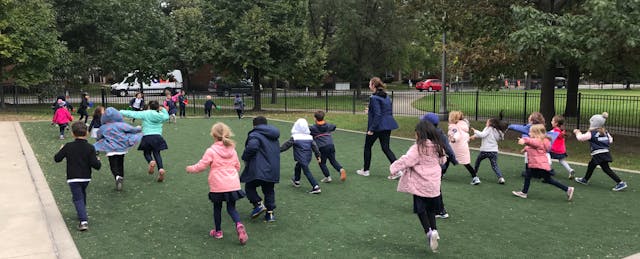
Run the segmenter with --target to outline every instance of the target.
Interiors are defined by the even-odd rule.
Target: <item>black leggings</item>
[[[600,162],[599,164],[593,159],[591,159],[588,165],[586,174],[584,178],[587,182],[590,179],[596,167],[599,165],[606,174],[613,180],[617,183],[619,183],[622,181],[617,175],[610,167],[608,162]]]
[[[158,167],[158,169],[163,169],[162,156],[161,158],[160,151],[158,150],[144,150],[143,153],[145,158],[147,162],[148,163],[154,160],[155,160]],[[153,154],[153,158],[152,156]]]
[[[110,167],[111,172],[115,179],[116,176],[124,177],[124,154],[120,155],[116,155],[108,156]]]
[[[59,126],[60,136],[64,136],[64,132],[66,127],[69,125],[65,123],[66,124],[59,124]]]
[[[222,203],[224,202],[213,202],[213,213],[215,229],[216,231],[220,231],[221,229],[221,217]],[[226,207],[228,213],[231,217],[235,224],[236,223],[240,222],[240,217],[235,207],[235,201],[227,201]]]
[[[179,116],[181,117],[185,117],[186,115],[186,106],[184,105],[180,105],[179,108]]]
[[[390,136],[391,130],[386,130],[384,131],[376,131],[371,135],[366,135],[365,141],[364,152],[364,165],[363,170],[367,171],[370,169],[371,157],[372,155],[371,150],[373,145],[378,138],[380,139],[380,145],[384,153],[388,159],[390,163],[396,162],[396,157],[390,148],[389,144],[390,140]]]
[[[469,164],[464,164],[464,166],[473,178],[477,176],[476,172],[473,167]],[[445,163],[442,167],[442,174],[443,176],[446,172],[451,162],[450,162],[448,158]]]

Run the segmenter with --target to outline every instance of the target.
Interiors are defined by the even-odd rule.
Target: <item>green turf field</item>
[[[469,186],[470,176],[461,166],[451,168],[443,182],[444,201],[452,218],[437,221],[440,234],[440,251],[435,255],[428,249],[426,240],[417,218],[412,212],[411,195],[396,192],[396,182],[386,179],[389,165],[378,145],[374,145],[371,177],[358,176],[354,172],[362,166],[363,135],[358,133],[338,132],[334,135],[338,159],[349,172],[347,181],[321,184],[322,193],[318,195],[306,194],[310,187],[304,178],[302,188],[293,188],[288,181],[292,176],[294,163],[291,150],[281,154],[281,183],[276,186],[276,223],[266,224],[261,219],[251,220],[247,217],[251,206],[245,198],[237,206],[249,235],[249,242],[243,247],[239,245],[230,217],[223,212],[224,239],[216,240],[208,236],[212,224],[212,207],[207,197],[207,172],[197,175],[188,175],[183,168],[198,161],[204,151],[212,142],[208,134],[214,120],[192,118],[165,125],[163,134],[170,148],[162,154],[168,174],[164,183],[155,183],[155,176],[146,175],[146,164],[140,151],[131,150],[125,159],[125,180],[123,192],[116,192],[106,157],[102,156],[103,168],[96,172],[88,190],[88,212],[90,216],[90,231],[76,232],[75,211],[65,179],[65,163],[54,164],[53,155],[62,144],[70,140],[57,140],[57,129],[46,122],[25,122],[21,124],[38,159],[64,218],[82,256],[86,258],[312,258],[402,258],[432,257],[455,258],[512,258],[621,257],[640,252],[640,226],[637,222],[640,208],[634,206],[640,198],[637,187],[639,174],[618,173],[630,186],[627,190],[617,193],[610,190],[615,184],[598,168],[589,186],[578,185],[565,179],[566,172],[554,163],[561,182],[576,186],[574,202],[566,202],[564,193],[552,186],[533,181],[527,200],[510,195],[512,190],[520,190],[522,183],[523,158],[500,155],[499,163],[507,181],[506,185],[499,185],[486,160],[478,173],[483,182],[478,186]],[[246,133],[251,127],[251,119],[224,118],[219,120],[228,124],[235,131],[238,153],[242,152]],[[399,158],[413,142],[406,140],[392,139],[391,147]],[[291,123],[271,122],[282,130],[281,143],[289,137]],[[318,165],[310,165],[317,180],[322,178]],[[586,168],[575,166],[578,176],[582,176]]]

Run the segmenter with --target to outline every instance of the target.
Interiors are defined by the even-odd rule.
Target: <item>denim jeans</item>
[[[88,221],[88,218],[86,210],[86,189],[89,183],[90,182],[70,182],[69,185],[72,195],[72,199],[77,212],[78,219],[81,221]]]

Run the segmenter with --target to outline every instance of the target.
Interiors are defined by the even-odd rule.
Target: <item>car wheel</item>
[[[127,95],[127,91],[125,90],[121,90],[118,92],[118,96],[122,97],[126,97]]]
[[[423,92],[423,89],[419,89],[419,92]]]
[[[433,91],[433,88],[430,86],[428,89],[429,92]]]

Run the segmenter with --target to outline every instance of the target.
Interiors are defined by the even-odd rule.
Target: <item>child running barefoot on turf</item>
[[[267,124],[267,119],[262,116],[258,116],[253,119],[253,128],[248,134],[242,158],[245,164],[240,180],[245,183],[245,190],[247,197],[254,207],[250,215],[252,219],[257,218],[262,212],[266,211],[265,218],[265,222],[275,222],[274,210],[276,207],[274,185],[279,182],[280,174],[280,150],[279,139],[280,133],[278,128]],[[261,187],[264,197],[264,205],[261,198],[257,192],[257,187]]]
[[[574,187],[568,187],[557,181],[552,178],[550,172],[551,167],[547,156],[547,152],[551,147],[550,140],[546,135],[546,130],[543,124],[538,124],[530,126],[529,137],[521,138],[517,141],[519,145],[526,145],[522,151],[527,153],[528,161],[528,169],[524,181],[524,185],[521,191],[512,191],[513,195],[523,198],[527,198],[530,184],[532,177],[544,179],[543,183],[547,183],[557,187],[565,192],[569,201],[571,201],[574,193]]]
[[[87,126],[82,122],[79,121],[72,124],[72,133],[75,140],[66,144],[55,154],[54,159],[56,163],[61,161],[66,158],[66,166],[67,182],[70,188],[74,205],[80,222],[77,230],[84,231],[88,230],[88,217],[86,209],[86,190],[91,180],[92,169],[100,170],[101,164],[95,150],[94,146],[88,143],[86,139],[87,135]]]
[[[134,127],[129,124],[124,122],[122,115],[114,108],[108,106],[101,118],[102,125],[97,134],[97,141],[94,145],[96,151],[104,151],[109,160],[110,168],[115,181],[117,191],[121,191],[123,186],[124,176],[124,158],[129,149],[138,143],[141,138],[140,131],[142,130],[138,127]]]
[[[407,153],[391,164],[390,169],[390,175],[395,177],[401,170],[403,173],[398,183],[397,192],[405,192],[413,195],[413,211],[417,214],[421,224],[427,237],[429,246],[433,252],[437,252],[439,235],[436,224],[436,215],[440,209],[441,181],[441,169],[440,164],[444,163],[445,158],[444,145],[443,141],[432,124],[425,121],[420,121],[417,125],[415,131],[416,139],[416,143],[410,147]]]
[[[609,113],[605,112],[600,115],[593,115],[590,119],[590,130],[582,134],[578,128],[573,131],[578,141],[589,141],[590,145],[592,159],[589,162],[585,176],[582,178],[575,177],[575,182],[587,185],[596,167],[599,165],[602,169],[610,178],[616,182],[616,186],[611,190],[615,191],[619,191],[627,188],[627,183],[621,180],[614,171],[610,168],[609,164],[613,161],[609,149],[610,145],[614,142],[612,137],[604,127],[605,123]]]
[[[301,170],[303,171],[312,187],[309,193],[314,194],[318,194],[322,192],[319,186],[309,169],[309,164],[312,157],[312,151],[315,155],[317,161],[320,162],[320,153],[316,144],[311,135],[307,121],[301,117],[294,124],[291,130],[292,137],[280,146],[280,152],[284,152],[293,146],[294,158],[296,162],[294,174],[294,178],[291,180],[294,187],[300,187]]]
[[[480,183],[480,181],[477,177],[476,172],[470,164],[470,151],[468,143],[470,138],[469,131],[469,122],[464,117],[463,113],[460,111],[452,111],[449,113],[448,138],[451,146],[455,154],[456,160],[465,167],[472,177],[472,183]],[[445,164],[444,169],[448,168],[449,160]]]
[[[482,140],[479,154],[475,162],[474,171],[478,172],[481,161],[488,158],[490,160],[491,166],[497,177],[499,184],[504,184],[505,180],[501,172],[497,162],[498,158],[498,141],[503,140],[504,138],[504,133],[507,127],[501,120],[501,118],[492,118],[486,121],[486,127],[481,131],[471,128],[474,132],[473,138],[481,138]],[[479,183],[479,178],[477,182],[472,181],[473,185]]]
[[[566,160],[567,154],[566,155],[565,137],[567,136],[564,125],[564,117],[560,115],[557,115],[552,118],[552,131],[558,135],[556,139],[551,146],[551,150],[550,155],[552,159],[557,159],[562,166],[567,170],[569,174],[568,178],[573,180],[575,176],[575,172],[567,162]]]
[[[145,158],[148,163],[148,173],[153,174],[157,165],[159,174],[157,180],[159,182],[163,182],[165,175],[162,158],[160,152],[169,148],[162,136],[162,131],[163,123],[169,120],[169,113],[155,101],[149,101],[148,110],[138,111],[120,110],[120,112],[123,116],[142,120],[142,130],[143,136],[140,144],[137,150],[142,150]]]
[[[239,159],[235,150],[235,144],[231,138],[233,134],[228,126],[223,123],[217,123],[212,126],[210,135],[213,137],[214,142],[206,151],[198,163],[186,167],[187,173],[198,173],[208,168],[210,169],[208,178],[209,188],[209,198],[213,204],[214,229],[210,230],[210,235],[217,239],[223,238],[223,232],[221,229],[221,217],[222,203],[226,202],[227,213],[228,212],[235,224],[240,244],[244,245],[247,242],[248,238],[245,228],[235,207],[236,201],[244,197],[245,193],[242,191],[238,174],[240,167]]]
[[[336,171],[340,172],[340,181],[346,181],[346,171],[335,158],[335,148],[331,134],[336,130],[336,125],[328,123],[324,120],[325,115],[324,111],[318,111],[314,113],[315,124],[309,127],[310,128],[310,132],[317,144],[321,155],[320,167],[325,178],[322,179],[321,182],[328,183],[332,181],[329,171],[326,164],[328,158],[329,161]]]

